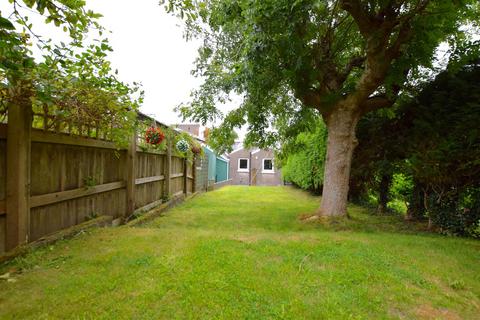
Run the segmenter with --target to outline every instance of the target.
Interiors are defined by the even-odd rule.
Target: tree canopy
[[[422,0],[397,1],[393,0],[340,0],[336,1],[300,0],[294,2],[287,0],[222,0],[192,1],[170,0],[166,9],[178,12],[186,21],[188,37],[197,36],[204,40],[197,59],[194,74],[206,79],[200,88],[192,93],[192,102],[179,108],[185,117],[204,122],[216,120],[222,116],[216,106],[227,101],[232,93],[243,97],[241,105],[223,118],[223,126],[229,129],[248,124],[247,144],[255,143],[262,146],[282,140],[280,134],[293,131],[285,128],[302,128],[302,122],[312,114],[322,114],[328,129],[325,180],[321,212],[326,215],[345,215],[351,158],[356,143],[355,128],[359,119],[368,112],[393,105],[397,98],[408,86],[417,84],[425,70],[433,68],[436,58],[436,50],[442,42],[448,43],[454,52],[472,52],[472,42],[463,28],[467,25],[476,28],[479,2],[471,0],[448,1]],[[450,56],[456,58],[464,56],[458,53]]]
[[[465,48],[468,40],[461,26],[475,21],[478,8],[476,1],[428,1],[423,0],[401,1],[326,1],[301,0],[292,2],[288,0],[243,1],[211,0],[207,1],[171,1],[168,8],[172,10],[176,7],[187,20],[187,35],[201,37],[205,42],[200,50],[194,74],[202,77],[206,80],[198,90],[194,91],[192,103],[181,108],[184,115],[204,122],[217,119],[221,114],[216,107],[217,103],[226,101],[231,93],[239,94],[245,99],[240,107],[225,117],[227,125],[238,126],[248,122],[250,134],[255,142],[269,142],[270,134],[265,134],[286,112],[297,113],[300,106],[312,108],[326,114],[339,99],[354,92],[367,71],[368,59],[379,60],[384,67],[385,81],[374,88],[362,93],[368,97],[375,91],[379,93],[364,106],[364,112],[374,109],[383,99],[398,93],[398,86],[417,80],[423,68],[432,68],[435,61],[435,50],[442,41],[447,41],[455,49]]]

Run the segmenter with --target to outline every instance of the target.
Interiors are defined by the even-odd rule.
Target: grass
[[[11,271],[16,282],[0,281],[0,319],[295,319],[477,319],[480,312],[480,242],[468,239],[448,238],[421,232],[421,226],[407,225],[398,217],[381,217],[370,215],[363,208],[350,206],[351,219],[330,225],[303,223],[298,217],[315,209],[320,200],[298,190],[286,187],[227,187],[217,191],[200,195],[145,226],[133,228],[123,227],[97,230],[34,252],[0,268],[0,274]]]

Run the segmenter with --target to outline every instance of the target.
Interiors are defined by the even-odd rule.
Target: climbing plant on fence
[[[194,139],[189,133],[175,130],[174,128],[158,123],[152,119],[144,119],[137,122],[137,144],[140,149],[144,151],[157,152],[164,153],[170,147],[172,154],[178,157],[185,158],[192,164],[194,157],[201,157],[204,155],[203,150],[199,142]]]
[[[86,9],[84,1],[50,0],[25,1],[11,0],[9,7],[11,14],[7,16],[0,14],[0,39],[2,44],[0,48],[0,114],[5,121],[8,106],[33,107],[33,126],[50,131],[62,132],[111,140],[117,142],[119,146],[126,146],[135,126],[136,112],[143,99],[143,94],[138,83],[130,85],[120,81],[107,58],[108,52],[113,51],[104,35],[104,30],[98,21],[101,15]],[[31,15],[39,15],[45,18],[45,22],[53,24],[69,35],[70,43],[57,43],[36,32],[36,26],[30,22]],[[36,60],[32,49],[36,45],[43,56]],[[96,33],[94,41],[86,42],[86,34]]]

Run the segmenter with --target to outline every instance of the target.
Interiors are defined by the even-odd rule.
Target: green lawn
[[[0,281],[0,319],[159,319],[478,319],[480,312],[480,241],[450,238],[418,232],[419,226],[404,224],[399,217],[372,217],[362,208],[350,206],[351,220],[328,226],[300,221],[298,217],[314,210],[319,204],[319,199],[298,190],[286,187],[227,187],[220,190],[200,195],[146,226],[98,229],[37,251],[0,268],[0,274],[13,270],[15,282]]]

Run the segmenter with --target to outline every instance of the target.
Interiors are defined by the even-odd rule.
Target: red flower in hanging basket
[[[154,127],[150,127],[146,130],[145,137],[146,142],[150,144],[155,145],[161,144],[165,137],[164,133],[163,132],[160,128]]]
[[[200,154],[201,152],[201,147],[199,146],[193,146],[192,145],[191,150],[194,154]]]

